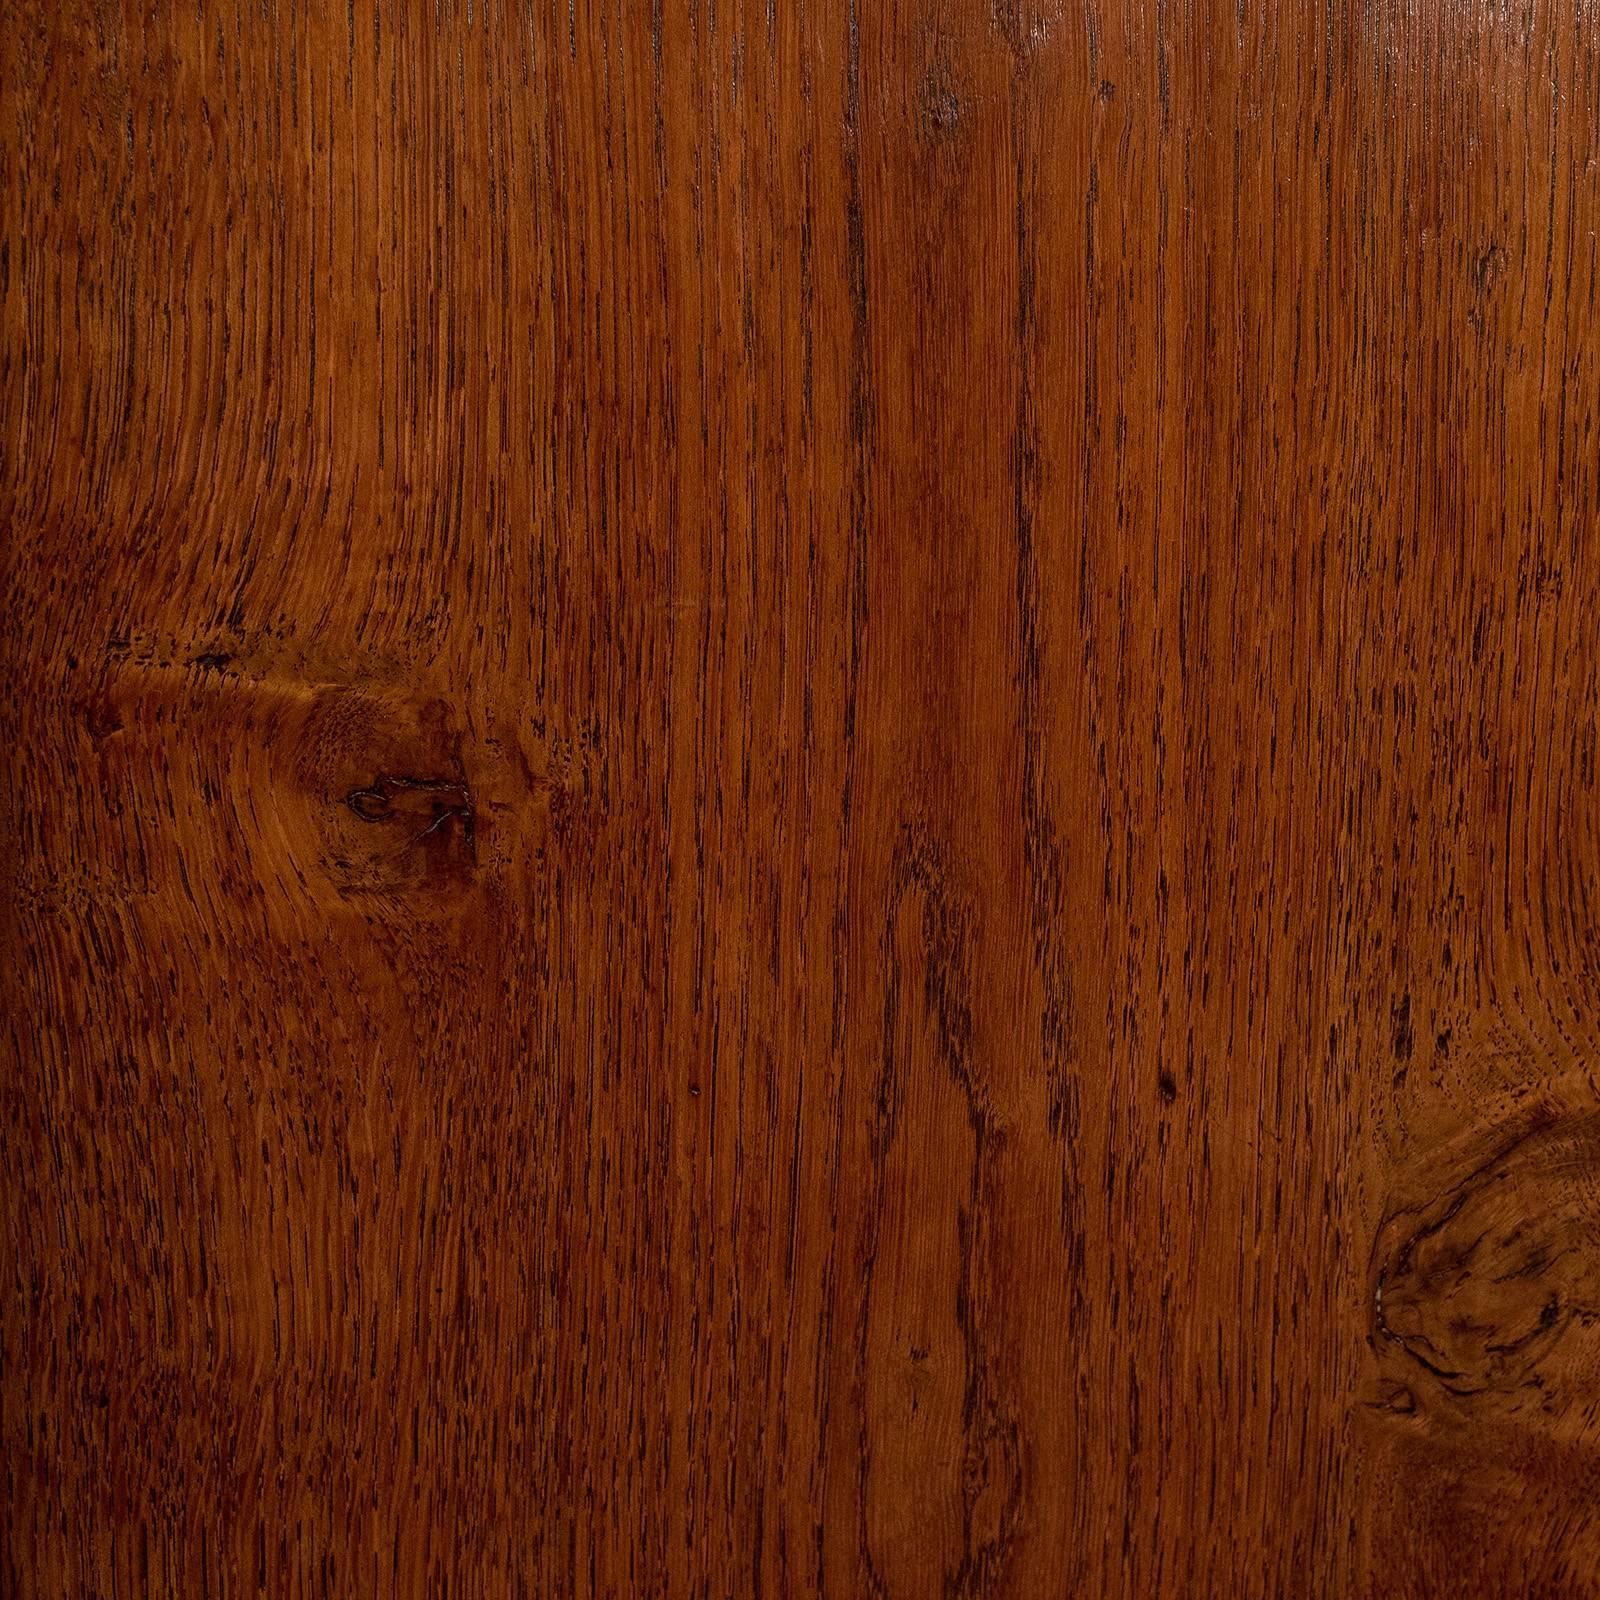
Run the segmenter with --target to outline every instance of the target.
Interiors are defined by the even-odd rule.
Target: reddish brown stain
[[[7,1251],[0,1281],[0,1593],[46,1597],[388,1596],[847,1600],[1600,1595],[1600,1240],[1600,470],[1600,27],[1591,5],[1057,0],[213,3],[12,0],[0,22],[0,810],[0,1141]]]

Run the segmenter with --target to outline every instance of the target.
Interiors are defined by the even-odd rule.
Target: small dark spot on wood
[[[79,710],[86,730],[92,739],[99,741],[123,730],[124,726],[123,720],[109,699],[103,696],[95,696],[80,703]]]
[[[1377,1398],[1366,1403],[1373,1409],[1397,1415],[1414,1415],[1418,1408],[1415,1393],[1407,1384],[1386,1380]]]
[[[1158,1090],[1163,1100],[1169,1104],[1177,1100],[1178,1088],[1175,1080],[1170,1073],[1162,1072],[1158,1079]]]
[[[1496,243],[1492,241],[1478,254],[1472,269],[1473,286],[1475,294],[1481,296],[1487,293],[1504,269],[1507,261],[1506,252]]]
[[[229,652],[204,652],[191,658],[191,665],[204,671],[225,671],[231,664],[233,658]]]
[[[921,119],[925,127],[938,135],[949,135],[961,120],[963,112],[961,101],[948,83],[935,73],[930,73],[923,83],[919,98]]]
[[[1411,996],[1406,992],[1392,1008],[1393,1048],[1396,1059],[1403,1062],[1409,1061],[1413,1051],[1414,1037],[1411,1016]]]

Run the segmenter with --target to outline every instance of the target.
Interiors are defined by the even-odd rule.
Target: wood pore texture
[[[559,0],[7,0],[0,18],[0,434],[3,999],[0,1586],[6,1596],[848,1600],[1600,1595],[1600,193],[1600,15],[1581,0]]]

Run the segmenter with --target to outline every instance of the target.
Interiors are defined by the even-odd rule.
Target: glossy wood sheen
[[[0,18],[0,512],[5,533],[3,1583],[13,1595],[711,1597],[1575,1596],[1600,1593],[1600,822],[1597,818],[1600,28],[1589,4],[949,0],[625,3],[12,0]]]

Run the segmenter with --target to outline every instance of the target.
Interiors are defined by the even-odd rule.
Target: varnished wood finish
[[[0,515],[5,533],[3,1591],[19,1596],[1058,1597],[1600,1595],[1599,429],[1600,26],[1589,3],[1098,0],[537,1],[11,0],[0,15]]]

